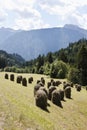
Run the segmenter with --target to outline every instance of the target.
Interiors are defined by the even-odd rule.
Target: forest
[[[49,75],[51,78],[55,78],[62,79],[66,78],[70,81],[74,83],[79,83],[84,86],[87,85],[87,40],[83,38],[84,39],[80,39],[78,42],[70,43],[69,42],[69,46],[67,48],[63,48],[55,52],[50,52],[45,55],[40,55],[35,59],[29,60],[31,61],[27,61],[19,60],[23,58],[21,58],[18,60],[13,60],[10,58],[9,57],[9,62],[7,62],[5,54],[2,58],[0,53],[0,65],[1,71],[15,72],[20,73],[33,73]],[[20,63],[17,61],[21,61]]]

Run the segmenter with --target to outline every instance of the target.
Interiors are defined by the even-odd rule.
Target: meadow
[[[71,97],[73,98],[69,99],[68,99],[64,97],[65,101],[62,101],[62,104],[63,108],[61,108],[55,105],[50,101],[48,101],[49,105],[48,108],[47,106],[48,111],[45,111],[39,108],[35,105],[35,100],[33,92],[36,81],[42,77],[44,77],[47,86],[47,82],[50,81],[50,77],[48,76],[36,74],[20,74],[14,73],[15,77],[15,81],[14,82],[6,79],[4,77],[5,73],[4,72],[0,72],[0,130],[87,130],[87,92],[83,87],[82,90],[79,92],[77,92],[75,88],[72,88]],[[22,75],[22,76],[27,78],[27,79],[32,76],[34,79],[33,83],[31,84],[28,83],[27,87],[22,86],[22,84],[18,84],[16,83],[16,79],[18,75]],[[59,89],[63,87],[62,84],[56,89]],[[66,79],[62,80],[60,80],[61,82],[66,81]],[[12,73],[8,73],[9,75]]]

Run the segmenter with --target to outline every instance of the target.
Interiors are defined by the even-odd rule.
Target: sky
[[[0,0],[0,27],[3,27],[17,29],[30,30],[35,29],[46,28],[57,27],[61,27],[65,25],[66,24],[72,24],[77,25],[82,28],[87,29],[87,0]]]

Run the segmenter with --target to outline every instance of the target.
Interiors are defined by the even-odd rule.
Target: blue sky
[[[65,25],[66,24],[74,24],[79,26],[85,29],[87,29],[87,0],[51,0],[0,0],[0,27],[4,27],[16,29],[22,29],[27,30],[43,28],[56,27],[61,27]]]

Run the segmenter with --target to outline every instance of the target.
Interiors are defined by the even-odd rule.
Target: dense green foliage
[[[41,74],[50,75],[51,78],[67,78],[71,81],[75,83],[79,83],[83,85],[87,85],[87,51],[87,41],[86,39],[82,39],[77,42],[73,43],[70,43],[68,47],[64,49],[63,47],[61,50],[54,52],[50,52],[46,55],[40,55],[35,59],[28,61],[27,61],[21,65],[18,59],[17,57],[16,59],[16,55],[7,55],[7,53],[3,54],[5,55],[0,54],[0,68],[4,68],[5,71],[21,73],[36,73]]]
[[[0,50],[0,69],[4,68],[8,66],[10,67],[13,66],[21,66],[23,64],[24,60],[20,55],[16,54],[9,54],[6,52],[2,50]]]
[[[65,63],[62,61],[57,61],[53,63],[51,67],[50,74],[51,77],[54,78],[65,78],[67,73],[67,68],[66,63]]]
[[[80,72],[80,80],[81,84],[86,85],[87,85],[87,49],[84,44],[83,46],[82,44],[82,46],[79,51],[78,54],[78,60],[77,64],[78,62],[77,67]]]
[[[86,71],[87,73],[86,67],[87,69],[87,59],[86,61],[87,55],[87,41],[86,39],[83,39],[79,40],[80,41],[74,43],[70,43],[68,47],[64,49],[62,47],[62,49],[58,51],[53,53],[51,52],[50,52],[46,55],[45,56],[43,55],[41,56],[40,54],[36,59],[26,62],[25,66],[27,66],[29,71],[29,72],[34,73],[38,73],[43,74],[50,75],[50,77],[55,78],[67,78],[71,81],[75,83],[79,83],[83,85],[87,85],[87,75]]]
[[[78,69],[76,68],[71,68],[68,73],[68,79],[74,83],[79,83],[79,81],[80,75],[78,74],[80,74]]]

